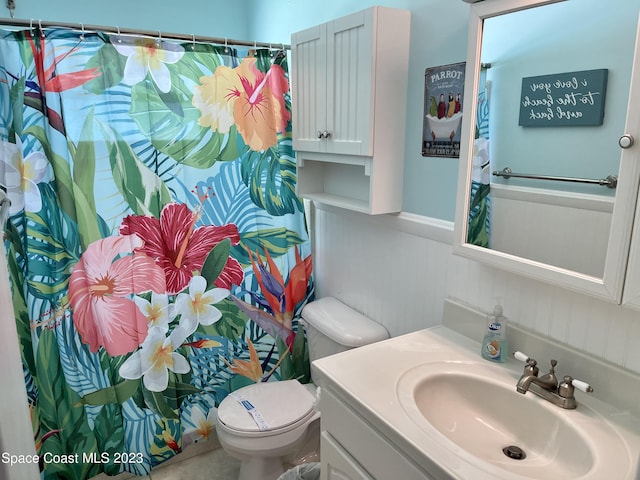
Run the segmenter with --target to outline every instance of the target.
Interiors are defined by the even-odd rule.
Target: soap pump
[[[506,317],[504,317],[502,305],[498,302],[494,307],[493,312],[488,317],[489,322],[488,329],[484,337],[482,344],[481,353],[482,357],[488,360],[496,362],[505,362],[508,355],[508,351],[506,331]]]

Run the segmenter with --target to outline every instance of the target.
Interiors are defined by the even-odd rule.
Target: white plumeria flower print
[[[169,303],[168,295],[152,292],[150,301],[138,296],[134,297],[134,302],[147,318],[149,322],[149,327],[154,327],[154,326],[162,328],[165,333],[169,331],[169,324],[173,318],[173,305]]]
[[[140,349],[135,352],[121,365],[119,371],[121,378],[133,380],[142,377],[145,388],[153,392],[161,392],[167,389],[168,383],[168,371],[170,370],[176,373],[183,374],[190,371],[190,364],[183,356],[174,351],[179,348],[189,335],[180,327],[175,328],[168,337],[161,327],[151,327],[146,338],[142,344]]]
[[[207,282],[205,278],[201,276],[194,276],[190,281],[188,287],[188,293],[181,293],[176,297],[175,306],[175,315],[181,315],[179,326],[191,334],[197,329],[199,324],[207,326],[213,324],[222,318],[222,314],[214,305],[230,295],[229,289],[220,288],[216,288],[206,291]]]
[[[167,94],[171,88],[171,76],[166,64],[173,64],[179,61],[184,54],[184,47],[168,42],[158,42],[153,39],[137,38],[125,42],[112,44],[119,53],[127,58],[124,70],[123,81],[128,85],[134,85],[144,81],[148,72],[160,91]]]
[[[209,410],[206,416],[203,411],[199,406],[194,406],[191,412],[190,418],[194,428],[189,429],[184,432],[184,436],[196,442],[208,439],[211,434],[215,429],[217,414],[217,408],[213,407]]]
[[[42,152],[32,152],[23,158],[21,139],[16,136],[16,143],[0,142],[0,184],[6,188],[8,197],[11,202],[10,214],[13,215],[23,210],[30,212],[37,212],[41,210],[42,204],[38,183],[47,180],[49,171],[49,161]]]

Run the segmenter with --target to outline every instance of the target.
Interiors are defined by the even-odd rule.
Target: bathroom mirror
[[[465,78],[465,110],[463,119],[453,252],[500,268],[620,303],[638,189],[640,136],[640,75],[633,69],[638,33],[638,7],[625,0],[612,0],[605,4],[597,0],[490,0],[470,5],[469,39]],[[519,174],[544,178],[519,178]]]

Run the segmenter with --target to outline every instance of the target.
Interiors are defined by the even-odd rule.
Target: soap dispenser
[[[495,305],[492,313],[488,317],[488,329],[484,337],[482,344],[481,353],[482,357],[488,360],[496,362],[505,362],[508,355],[508,350],[506,330],[506,325],[507,321],[503,314],[503,308],[499,303]]]

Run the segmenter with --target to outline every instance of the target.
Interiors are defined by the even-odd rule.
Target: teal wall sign
[[[597,126],[603,124],[608,69],[597,69],[523,78],[520,103],[519,125],[525,127],[566,126]]]

